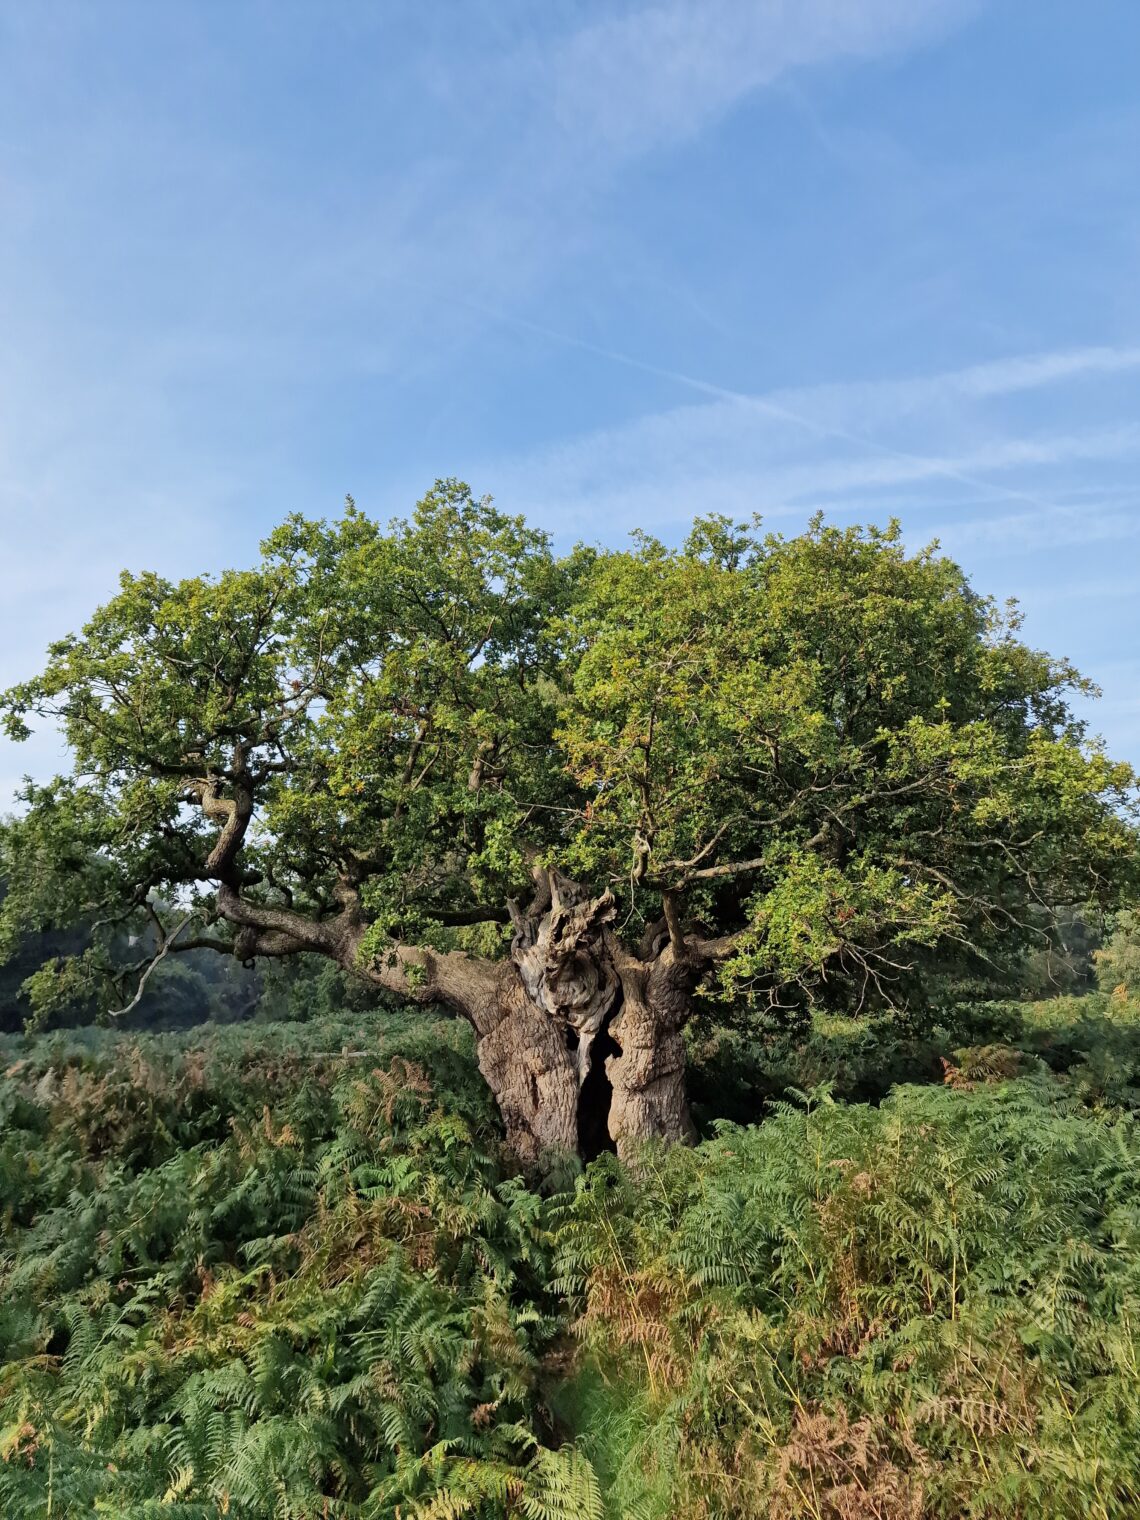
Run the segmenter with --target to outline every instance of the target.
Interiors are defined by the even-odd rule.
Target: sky
[[[639,526],[675,543],[695,513],[761,514],[769,529],[795,534],[818,509],[836,523],[901,521],[908,544],[940,540],[983,592],[1020,598],[1029,642],[1071,657],[1104,691],[1088,716],[1113,753],[1140,765],[1140,13],[1134,0],[448,0],[99,0],[0,0],[0,688],[38,670],[46,647],[112,594],[121,568],[185,575],[253,562],[260,538],[289,511],[333,516],[348,493],[379,518],[406,512],[436,477],[457,476],[551,531],[560,548],[582,539],[618,546]],[[43,777],[62,762],[55,740],[43,735],[24,747],[0,743],[0,811],[24,771]]]

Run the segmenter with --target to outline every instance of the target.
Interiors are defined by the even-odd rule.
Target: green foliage
[[[811,528],[787,541],[716,517],[700,521],[677,551],[641,535],[629,551],[553,555],[546,537],[454,481],[442,481],[403,520],[381,527],[350,504],[334,524],[291,518],[267,540],[256,568],[179,581],[132,574],[80,632],[53,644],[45,670],[0,699],[7,730],[19,738],[36,719],[59,723],[75,757],[72,775],[25,789],[22,814],[1,830],[0,956],[32,931],[98,923],[83,951],[27,986],[45,1011],[71,998],[119,998],[109,946],[149,914],[164,937],[191,907],[198,921],[175,950],[202,940],[245,957],[347,944],[309,932],[338,916],[375,970],[395,942],[501,955],[508,903],[543,861],[619,898],[619,921],[633,938],[658,919],[667,892],[693,934],[731,940],[711,992],[791,1015],[813,1006],[871,1009],[936,1002],[950,979],[1011,976],[1032,946],[1046,947],[1056,905],[1116,902],[1137,876],[1134,775],[1089,743],[1066,703],[1087,685],[1070,666],[1022,644],[1015,615],[976,595],[957,566],[933,550],[908,554],[897,530]]]
[[[0,1512],[30,1520],[166,1520],[463,1517],[480,1520],[789,1516],[849,1520],[974,1516],[1127,1517],[1140,1499],[1140,1413],[1136,1361],[1140,1306],[1140,1227],[1135,1178],[1140,1155],[1140,1003],[1102,996],[962,1009],[923,1029],[818,1015],[806,1034],[731,1029],[694,1047],[696,1080],[759,1127],[714,1124],[700,1148],[645,1153],[631,1171],[604,1157],[553,1197],[541,1198],[510,1171],[465,1025],[389,1012],[379,1045],[374,1015],[322,1014],[313,988],[309,1019],[146,1037],[88,1029],[0,1042]]]
[[[919,1001],[951,973],[1011,971],[1028,946],[1047,944],[1049,925],[1035,920],[1042,903],[1101,897],[1109,883],[1136,870],[1136,839],[1122,817],[1134,804],[1133,776],[1088,746],[1066,706],[1067,690],[1087,688],[1069,665],[1027,648],[1017,637],[1018,619],[975,594],[956,565],[930,551],[907,555],[897,530],[834,529],[817,522],[800,538],[758,537],[703,523],[680,555],[644,538],[633,552],[600,558],[573,611],[581,651],[559,736],[578,781],[597,792],[571,858],[579,872],[631,873],[651,887],[687,888],[691,908],[711,925],[744,929],[720,975],[723,992],[781,1009],[810,1002],[850,1007]]]
[[[57,1037],[11,1062],[0,1090],[0,1209],[4,1222],[0,1296],[0,1511],[14,1517],[201,1517],[225,1514],[236,1520],[307,1520],[314,1516],[529,1516],[536,1520],[601,1513],[589,1465],[541,1440],[538,1358],[556,1326],[543,1288],[549,1247],[540,1202],[500,1169],[494,1120],[461,1026],[396,1022],[379,1064],[368,1027],[344,1019],[215,1034],[206,1041]]]
[[[836,1101],[880,1103],[898,1084],[926,1084],[945,1080],[948,1072],[962,1071],[967,1082],[990,1062],[1005,1060],[1011,1072],[1050,1070],[1071,1095],[1096,1108],[1140,1112],[1140,1000],[1091,994],[1080,997],[1058,997],[1034,1003],[994,1002],[955,1006],[910,1024],[887,1015],[862,1019],[818,1013],[807,1027],[790,1030],[778,1023],[762,1032],[750,1024],[693,1028],[689,1032],[689,1089],[695,1121],[702,1134],[711,1134],[719,1118],[751,1123],[765,1117],[773,1101],[789,1099],[826,1084]]]
[[[1112,931],[1103,947],[1094,953],[1097,981],[1102,989],[1110,992],[1120,986],[1133,995],[1140,995],[1140,909],[1120,912],[1116,917]]]
[[[518,798],[541,803],[563,787],[549,739],[558,659],[544,623],[564,608],[586,555],[555,563],[544,538],[454,482],[443,482],[418,505],[412,520],[385,530],[349,505],[341,521],[330,526],[292,518],[266,542],[258,569],[174,582],[149,574],[122,577],[120,592],[77,634],[54,644],[46,672],[5,695],[7,731],[20,738],[33,714],[59,722],[74,755],[74,775],[22,792],[23,812],[0,831],[0,871],[9,888],[0,912],[0,956],[26,933],[53,925],[100,922],[91,953],[75,959],[79,989],[112,1000],[99,978],[109,965],[108,938],[140,919],[142,906],[192,902],[200,920],[217,917],[209,884],[224,876],[262,902],[315,917],[327,913],[349,876],[380,944],[393,937],[445,943],[455,920],[477,919],[485,891],[505,919],[505,895],[528,881]],[[212,859],[218,818],[237,793],[257,818],[236,872]],[[551,815],[536,809],[529,839],[546,841]],[[43,979],[28,990],[42,1003],[54,984]]]

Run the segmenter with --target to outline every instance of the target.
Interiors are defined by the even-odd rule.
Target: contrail
[[[465,297],[452,296],[447,299],[496,322],[531,332],[546,339],[675,383],[709,397],[746,407],[824,438],[843,442],[893,460],[920,468],[924,473],[939,476],[967,486],[973,490],[996,494],[1000,498],[1020,501],[1042,510],[1052,510],[1051,504],[1036,496],[961,470],[944,460],[893,448],[867,436],[821,422],[760,396],[733,390],[685,373],[660,366],[625,353],[488,306]]]

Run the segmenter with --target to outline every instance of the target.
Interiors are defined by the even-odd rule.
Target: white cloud
[[[556,123],[578,148],[590,142],[612,155],[627,156],[688,137],[740,99],[793,70],[842,58],[866,58],[925,42],[974,7],[957,0],[781,0],[671,0],[609,17],[579,30],[539,62],[533,73],[540,96],[549,100]]]
[[[999,545],[1007,550],[1019,547],[1036,552],[1130,540],[1140,535],[1140,513],[1092,507],[1078,509],[1047,507],[1031,511],[965,520],[957,518],[933,526],[925,536],[937,538],[959,555],[963,549],[981,550]],[[1089,598],[1104,599],[1105,589],[1061,589],[1058,600]],[[1131,588],[1133,598],[1140,592],[1140,582],[1133,580]],[[1032,594],[1029,599],[1039,606],[1045,599]],[[1122,590],[1112,594],[1127,594]]]
[[[985,397],[1026,390],[1091,374],[1115,374],[1140,367],[1140,347],[1095,346],[1039,354],[974,366],[940,377],[942,383],[973,397]]]

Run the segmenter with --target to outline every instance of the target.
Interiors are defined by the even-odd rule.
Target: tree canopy
[[[757,1007],[797,1010],[823,999],[854,1008],[921,1003],[954,972],[988,975],[1018,960],[1056,903],[1112,902],[1137,883],[1136,778],[1089,740],[1068,699],[1089,687],[1071,666],[1022,643],[1016,610],[985,599],[936,547],[908,553],[898,527],[841,529],[819,521],[787,540],[716,516],[698,521],[679,549],[639,534],[627,550],[554,553],[547,537],[454,481],[441,481],[406,520],[380,526],[351,503],[334,523],[291,517],[265,541],[257,567],[178,581],[130,573],[80,632],[52,645],[44,672],[2,697],[7,732],[21,738],[36,719],[60,724],[75,760],[72,774],[27,789],[3,836],[3,943],[32,927],[98,921],[88,947],[37,978],[31,990],[42,1007],[82,989],[119,1003],[156,953],[210,945],[245,958],[314,950],[367,969],[397,990],[423,987],[458,1006],[460,982],[516,945],[531,884],[553,871],[595,904],[590,929],[645,956],[664,943],[697,967],[706,991]],[[105,938],[145,914],[144,957],[127,971],[105,958]]]
[[[8,827],[6,921],[60,919],[96,904],[112,915],[193,886],[202,918],[212,917],[211,884],[321,921],[336,913],[348,886],[363,900],[372,951],[390,939],[452,945],[458,926],[501,922],[539,859],[613,890],[635,924],[656,919],[661,895],[685,893],[690,912],[740,934],[723,976],[736,989],[813,988],[829,974],[886,992],[918,950],[988,955],[1017,938],[1033,902],[1103,896],[1136,856],[1124,813],[1133,800],[1131,772],[1086,746],[1064,698],[1084,684],[1070,666],[1019,643],[1016,619],[973,593],[958,567],[931,551],[908,556],[896,530],[840,530],[817,523],[800,539],[759,538],[720,519],[699,523],[679,552],[641,536],[628,552],[553,557],[547,538],[448,481],[419,503],[412,521],[383,529],[351,505],[334,526],[292,518],[266,541],[258,569],[176,582],[124,574],[119,592],[81,631],[53,646],[45,674],[5,694],[8,733],[23,736],[30,714],[59,720],[76,759],[73,776],[25,791],[26,814]]]

